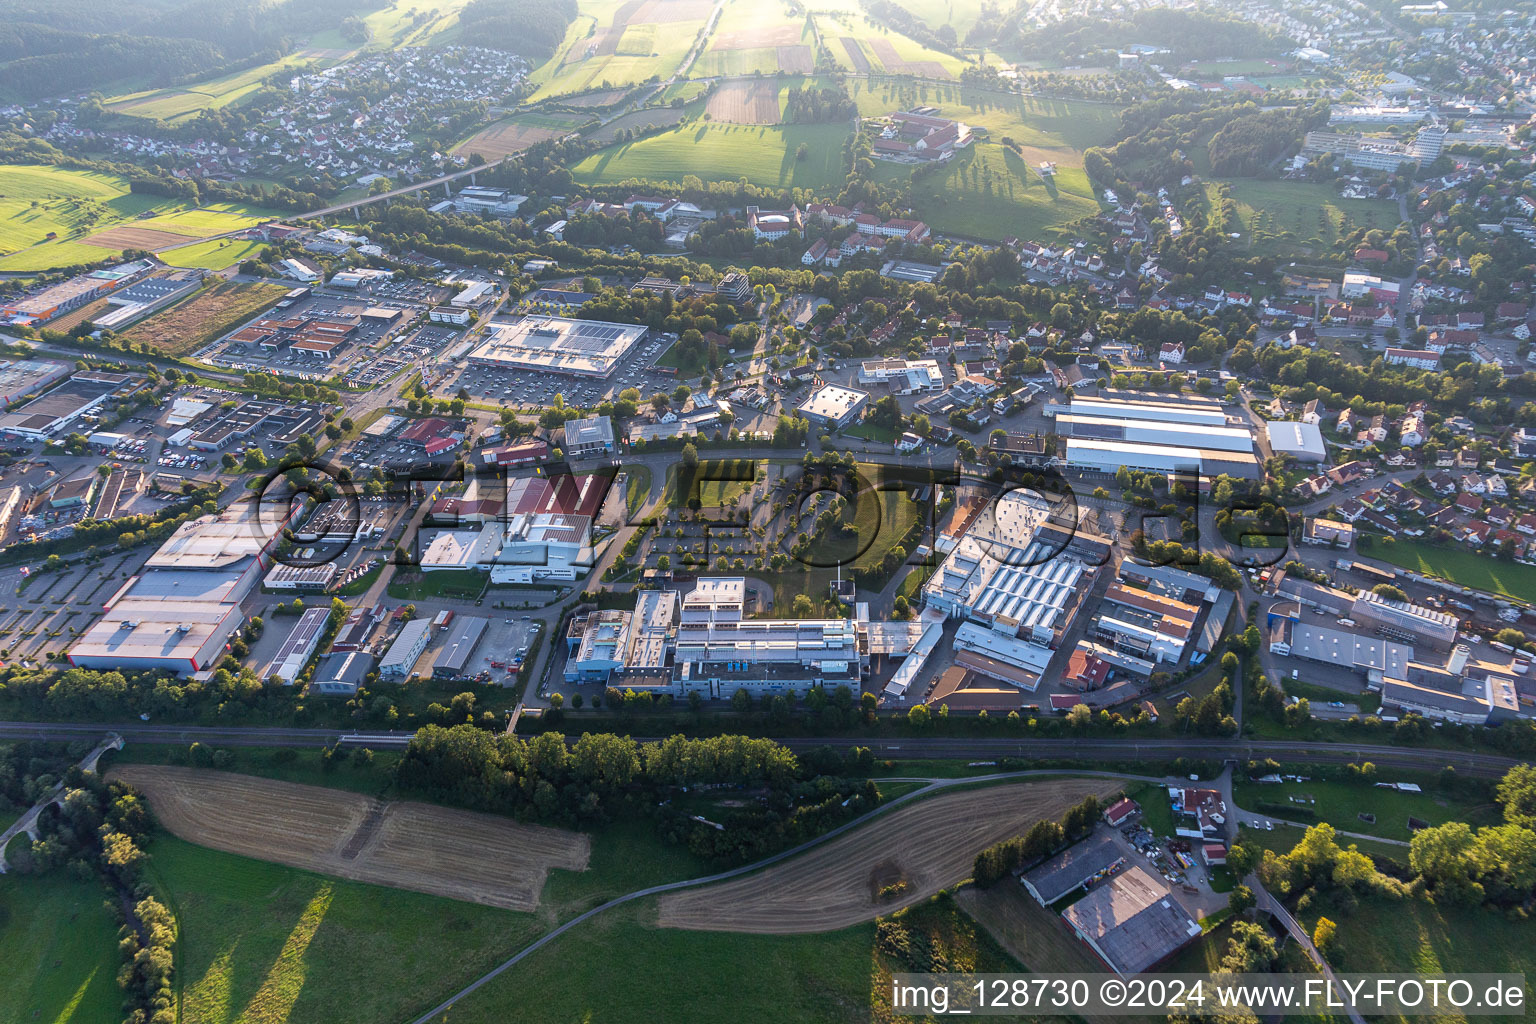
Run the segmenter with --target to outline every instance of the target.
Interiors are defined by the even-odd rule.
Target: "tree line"
[[[977,853],[973,867],[973,880],[978,887],[987,888],[1023,869],[1044,860],[1066,846],[1086,836],[1092,831],[1101,810],[1101,803],[1095,795],[1089,795],[1066,812],[1059,822],[1047,819],[1036,822],[1025,834],[1003,840]]]

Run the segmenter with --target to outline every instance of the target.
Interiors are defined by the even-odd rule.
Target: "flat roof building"
[[[386,681],[400,681],[411,675],[413,668],[430,641],[430,622],[425,619],[413,619],[404,625],[379,664],[379,678]]]
[[[42,440],[57,435],[79,418],[96,410],[115,397],[129,394],[147,380],[140,374],[121,374],[96,371],[80,371],[53,389],[0,416],[0,434],[9,433],[35,440]]]
[[[491,368],[511,368],[574,376],[607,378],[628,357],[647,333],[646,326],[571,319],[562,317],[540,315],[523,317],[513,322],[491,320],[486,326],[486,339],[469,354],[470,363]]]
[[[1244,479],[1257,479],[1261,472],[1250,429],[1240,420],[1228,417],[1218,401],[1184,395],[1177,401],[1134,393],[1117,393],[1095,397],[1073,396],[1069,404],[1049,403],[1045,414],[1056,419],[1056,432],[1066,439],[1066,463],[1069,468],[1113,475],[1122,466],[1135,470],[1167,474],[1186,473],[1212,478],[1223,474]]]
[[[855,421],[869,398],[869,392],[833,384],[826,384],[811,394],[797,409],[808,419],[833,429],[839,429]]]
[[[611,452],[614,446],[614,434],[611,418],[604,416],[595,416],[567,420],[564,427],[565,437],[565,452],[568,457],[574,457]]]
[[[149,669],[188,675],[211,669],[224,655],[228,639],[245,620],[240,604],[266,572],[268,554],[297,510],[245,500],[214,514],[184,523],[106,603],[104,613],[66,652],[72,665],[98,669]]]
[[[308,663],[315,651],[330,614],[329,606],[306,609],[278,651],[268,669],[267,675],[279,677],[286,684],[291,685]]]
[[[1397,601],[1382,597],[1370,591],[1361,591],[1351,607],[1350,616],[1364,628],[1371,628],[1383,636],[1417,644],[1440,650],[1450,650],[1455,644],[1460,622],[1456,616],[1407,602]]]
[[[447,638],[433,668],[433,678],[439,680],[465,678],[471,659],[489,624],[489,620],[482,617],[459,615],[452,620]]]
[[[1318,424],[1295,421],[1271,421],[1266,426],[1269,444],[1274,454],[1291,456],[1299,461],[1322,462],[1327,456],[1326,447]]]

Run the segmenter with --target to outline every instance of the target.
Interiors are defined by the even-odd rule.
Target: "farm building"
[[[1200,926],[1174,897],[1166,885],[1139,866],[1132,866],[1068,907],[1061,916],[1073,930],[1100,958],[1110,969],[1123,976],[1138,974],[1162,962],[1202,934]]]
[[[1119,870],[1125,863],[1124,853],[1110,834],[1100,833],[1083,840],[1020,875],[1020,882],[1042,906],[1048,906],[1068,895]]]

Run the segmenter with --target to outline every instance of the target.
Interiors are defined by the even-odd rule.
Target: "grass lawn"
[[[705,369],[706,352],[697,354],[685,362],[680,359],[678,345],[672,344],[652,364],[659,367],[671,367],[676,371],[675,375],[680,380],[687,380],[699,376]]]
[[[130,193],[127,180],[110,174],[36,165],[0,165],[0,270],[26,272],[102,261],[117,254],[125,242],[94,244],[85,239],[112,228],[146,229],[194,238],[235,230],[265,220],[266,212],[235,204],[215,204],[199,209],[186,209],[183,204],[161,197]],[[160,236],[161,244],[176,241]]]
[[[562,922],[611,898],[648,886],[706,875],[712,870],[684,847],[665,842],[657,836],[655,826],[649,821],[621,820],[590,831],[591,852],[587,871],[579,872],[556,869],[551,871],[541,895],[541,915]]]
[[[1163,787],[1147,783],[1136,789],[1128,790],[1128,796],[1141,806],[1143,824],[1158,836],[1170,837],[1175,834],[1175,822],[1168,793]]]
[[[1339,237],[1361,227],[1391,231],[1398,223],[1398,204],[1388,200],[1356,200],[1340,198],[1332,184],[1236,179],[1206,186],[1208,198],[1224,189],[1236,204],[1238,224],[1234,229],[1243,232],[1245,245],[1256,255],[1328,254]]]
[[[670,1024],[720,1024],[723,1011],[729,1019],[763,1024],[862,1019],[869,1002],[873,923],[835,932],[795,936],[766,936],[660,929],[655,925],[656,903],[648,899],[611,911],[579,926],[453,1006],[451,1024],[499,1024],[514,1020],[522,1024],[625,1024],[636,1021],[666,1021]],[[641,955],[653,968],[637,962]]]
[[[261,241],[244,241],[233,239],[214,239],[164,251],[159,254],[161,259],[170,266],[216,270],[226,269],[260,252],[268,244]]]
[[[632,178],[653,182],[679,182],[685,174],[694,174],[706,180],[743,179],[763,187],[826,188],[840,183],[846,178],[842,149],[849,132],[846,124],[766,126],[712,124],[694,121],[654,136],[615,146],[591,154],[571,169],[576,181],[593,184],[618,183]],[[807,146],[807,159],[797,161],[796,154],[801,144]]]
[[[747,492],[759,473],[759,467],[754,459],[702,459],[692,474],[679,463],[669,470],[663,502],[672,508],[683,508],[696,492],[703,507],[717,508],[727,504],[733,498],[739,498]]]
[[[121,962],[117,950],[117,923],[103,905],[109,893],[97,880],[82,881],[62,869],[45,876],[2,875],[0,883],[0,975],[10,980],[0,985],[0,1021],[45,1021],[49,1024],[85,1024],[120,1020],[122,995],[114,979]]]
[[[1012,234],[1033,238],[1098,213],[1099,207],[1083,169],[1057,160],[1057,174],[1048,180],[1040,178],[1031,165],[1051,158],[1051,154],[1029,161],[998,144],[978,141],[938,171],[922,177],[912,184],[913,206],[933,229],[983,240]],[[894,182],[911,178],[912,170],[908,166],[882,163],[877,168],[877,178]]]
[[[894,443],[897,437],[897,432],[889,428],[866,421],[862,421],[843,430],[844,435],[881,443]]]
[[[1412,837],[1406,821],[1411,816],[1439,825],[1452,820],[1467,821],[1475,826],[1498,823],[1499,815],[1495,806],[1468,807],[1430,789],[1420,793],[1406,793],[1344,780],[1314,780],[1300,783],[1260,784],[1243,781],[1235,782],[1234,796],[1239,806],[1257,813],[1260,802],[1294,807],[1315,812],[1315,818],[1296,813],[1291,819],[1302,823],[1327,822],[1337,829],[1390,839],[1406,841]],[[1375,823],[1364,821],[1357,816],[1362,813],[1375,814]],[[1313,797],[1316,803],[1309,804],[1292,801],[1307,796]],[[1379,776],[1386,782],[1396,778],[1389,773]],[[1281,811],[1274,811],[1276,817],[1287,817]]]
[[[134,325],[124,332],[125,337],[137,344],[146,343],[159,352],[173,356],[186,355],[218,338],[280,299],[286,290],[283,285],[221,282],[204,289]]]
[[[256,67],[217,76],[201,82],[133,93],[112,98],[106,104],[115,113],[175,122],[192,116],[206,109],[220,109],[245,98],[259,89],[264,78],[282,71],[298,72],[314,67],[336,63],[333,58],[299,52]]]
[[[486,573],[471,569],[467,570],[447,570],[422,573],[399,571],[386,588],[390,596],[405,600],[417,600],[433,598],[472,599],[478,598],[487,585],[488,577]],[[403,576],[414,576],[414,579],[402,579]]]
[[[648,497],[652,482],[652,474],[649,466],[638,464],[625,467],[624,472],[626,479],[626,503],[628,514],[634,516],[643,505]]]
[[[937,29],[946,23],[953,26],[959,39],[963,40],[980,16],[982,6],[980,0],[898,0],[898,5],[926,23],[930,28]]]
[[[1364,555],[1422,573],[1451,581],[1464,586],[1508,597],[1527,599],[1536,592],[1536,567],[1502,561],[1462,549],[1437,547],[1417,542],[1398,540],[1394,543],[1384,543],[1378,539]]]
[[[937,566],[924,566],[910,570],[898,590],[898,594],[907,598],[910,604],[914,604],[919,600],[922,588],[936,570]]]
[[[705,23],[704,17],[688,21],[637,22],[635,5],[619,0],[579,0],[578,13],[553,57],[530,75],[530,83],[537,88],[529,98],[533,103],[552,97],[640,83],[654,75],[664,80],[679,67]],[[638,48],[649,34],[652,48],[645,52],[624,52]],[[612,46],[604,45],[611,30],[617,34]],[[437,4],[455,3],[462,7],[463,0],[437,0]]]
[[[345,881],[208,849],[162,834],[152,844],[151,876],[167,895],[180,924],[179,977],[182,1003],[180,1019],[187,1024],[263,1024],[311,1020],[389,1021],[407,1019],[431,1006],[444,993],[478,975],[540,930],[535,916],[399,890]],[[386,973],[362,965],[389,965]]]

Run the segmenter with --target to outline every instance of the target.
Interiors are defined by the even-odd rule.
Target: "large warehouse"
[[[492,321],[486,325],[486,339],[470,353],[469,359],[473,364],[494,368],[519,369],[586,377],[608,378],[645,336],[647,327],[639,325],[580,320],[544,315],[523,317],[514,322]]]
[[[1218,401],[1183,395],[1176,402],[1161,396],[1128,394],[1123,397],[1074,397],[1068,405],[1053,403],[1047,406],[1046,415],[1055,417],[1056,433],[1067,439],[1067,466],[1072,469],[1113,474],[1123,466],[1136,471],[1164,473],[1189,473],[1211,478],[1222,474],[1245,479],[1256,479],[1261,475],[1252,432],[1243,422],[1228,418]]]
[[[95,371],[81,371],[51,390],[0,416],[0,434],[13,434],[33,440],[42,440],[57,435],[81,417],[96,410],[114,398],[129,394],[145,382],[146,378],[138,374],[124,374]]]
[[[184,676],[210,670],[222,659],[228,638],[245,622],[241,602],[259,582],[267,567],[268,552],[281,536],[283,523],[274,519],[278,509],[249,500],[183,524],[106,603],[104,614],[69,648],[68,657],[73,665],[94,669],[161,670]]]

